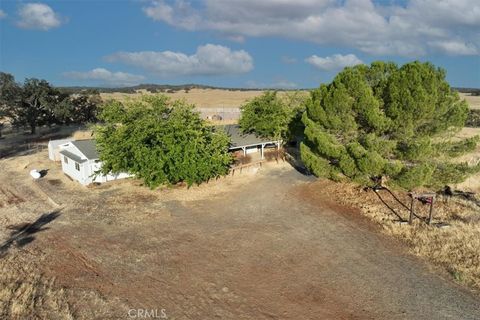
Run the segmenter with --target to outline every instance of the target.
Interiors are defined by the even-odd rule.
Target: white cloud
[[[477,34],[480,27],[480,2],[476,0],[408,0],[404,2],[395,1],[349,0],[340,1],[336,0],[231,0],[227,1],[207,0],[195,3],[195,7],[185,0],[153,0],[143,9],[148,17],[185,30],[213,30],[226,38],[241,39],[248,37],[276,36],[302,40],[322,44],[354,48],[371,54],[386,55],[419,56],[434,52],[462,55],[477,54],[480,47],[480,39]]]
[[[353,54],[342,55],[340,54],[333,54],[335,55],[324,57],[320,57],[316,55],[313,55],[304,60],[319,69],[327,71],[338,70],[343,69],[344,67],[357,65],[364,63]]]
[[[54,12],[52,8],[45,4],[39,3],[29,3],[21,6],[18,12],[19,18],[17,25],[22,28],[29,29],[37,29],[46,31],[47,30],[60,26],[62,22],[60,16]]]
[[[144,6],[143,10],[146,15],[154,20],[158,21],[162,21],[179,26],[188,30],[193,30],[198,23],[200,18],[196,13],[194,9],[186,2],[182,1],[176,1],[173,7],[161,1],[154,0],[151,6],[145,7]]]
[[[144,8],[143,10],[147,16],[148,16],[154,20],[160,21],[164,21],[168,23],[173,23],[173,21],[174,9],[168,5],[165,4],[161,2],[154,2],[154,5]]]
[[[134,85],[138,84],[146,78],[141,75],[137,75],[121,72],[112,72],[106,69],[102,68],[96,68],[89,71],[83,72],[73,71],[64,73],[64,76],[72,79],[81,80],[89,80],[93,81],[100,82],[107,85],[124,86]]]
[[[4,11],[0,9],[0,19],[2,19],[6,17],[7,15]]]
[[[107,56],[106,60],[110,62],[119,62],[139,67],[162,76],[195,75],[216,75],[237,74],[249,72],[253,69],[253,59],[245,50],[233,51],[230,48],[219,45],[207,44],[198,47],[196,53],[189,55],[180,52],[164,51],[160,52],[152,51],[130,52],[120,52]]]
[[[460,40],[459,41],[453,40],[447,40],[445,41],[439,41],[431,42],[430,45],[432,47],[438,48],[438,50],[450,55],[474,55],[479,53],[478,49],[474,45],[470,43],[466,43]]]

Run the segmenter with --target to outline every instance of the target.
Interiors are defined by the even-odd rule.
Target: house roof
[[[259,137],[254,134],[250,133],[245,134],[241,132],[239,125],[231,125],[219,126],[225,133],[230,136],[231,140],[231,144],[229,149],[237,149],[243,147],[259,145],[267,143],[273,143],[277,141],[273,140]]]
[[[55,147],[56,147],[62,144],[68,143],[72,141],[72,139],[58,139],[54,140],[50,140],[48,143],[50,146]]]
[[[96,146],[95,140],[89,139],[91,140],[82,140],[72,141],[71,143],[89,160],[94,160],[99,159],[99,155],[97,151]]]
[[[77,155],[73,153],[66,150],[61,150],[59,153],[74,161],[78,163],[83,163],[89,160],[86,159],[83,159]]]

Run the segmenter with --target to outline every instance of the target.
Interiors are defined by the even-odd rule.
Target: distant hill
[[[145,90],[152,93],[158,93],[165,92],[172,93],[176,91],[196,89],[218,89],[232,91],[251,91],[266,90],[261,88],[234,88],[218,87],[203,85],[193,84],[171,85],[147,84],[141,84],[136,86],[124,87],[116,87],[111,88],[105,87],[84,87],[80,86],[68,87],[59,87],[60,90],[70,93],[77,93],[94,90],[103,93],[135,93],[139,90]],[[286,91],[283,89],[274,89],[280,91]]]
[[[172,85],[160,84],[141,84],[136,86],[124,87],[90,87],[84,86],[62,87],[58,87],[63,91],[70,93],[77,93],[94,90],[103,93],[135,93],[139,90],[145,90],[152,93],[163,93],[161,92],[172,93],[178,91],[196,89],[217,89],[231,91],[251,91],[266,90],[289,91],[299,90],[297,91],[311,90],[309,89],[282,89],[260,88],[240,88],[218,87],[205,85],[193,84]],[[454,90],[463,93],[471,93],[475,96],[480,96],[480,88],[471,88],[453,87]]]
[[[460,88],[454,87],[453,89],[461,93],[471,93],[473,97],[474,96],[480,96],[480,89],[478,88],[464,88],[458,87]]]

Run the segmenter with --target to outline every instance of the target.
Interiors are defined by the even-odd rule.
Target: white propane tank
[[[31,175],[34,180],[35,178],[35,180],[40,178],[41,176],[40,172],[39,172],[35,169],[34,169],[30,171],[30,175]]]

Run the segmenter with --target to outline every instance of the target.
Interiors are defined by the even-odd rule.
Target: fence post
[[[409,220],[409,224],[411,225],[413,221],[414,204],[415,199],[415,195],[412,193],[410,194],[412,199],[411,200],[410,213]]]
[[[428,221],[428,225],[432,224],[431,223],[432,217],[433,217],[433,213],[434,207],[433,209],[435,198],[433,195],[431,198],[430,209]]]

